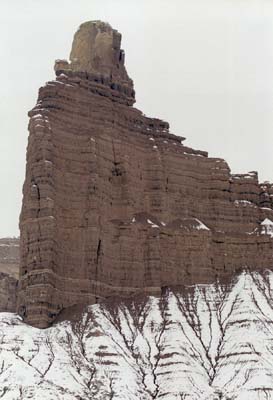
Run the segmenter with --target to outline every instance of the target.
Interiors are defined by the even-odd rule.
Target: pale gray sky
[[[1,185],[0,210],[0,237],[7,235],[18,235],[18,221],[22,197],[27,139],[27,112],[35,105],[39,87],[49,80],[54,79],[53,65],[56,58],[68,58],[74,32],[82,22],[95,19],[106,20],[123,34],[123,47],[126,53],[127,70],[135,83],[137,106],[147,115],[162,118],[170,123],[172,133],[187,137],[186,145],[208,151],[211,156],[219,156],[226,159],[234,172],[245,172],[258,169],[261,180],[273,180],[273,0],[45,0],[0,0],[1,77],[0,118],[0,181]]]

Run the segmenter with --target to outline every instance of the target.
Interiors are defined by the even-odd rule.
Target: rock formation
[[[5,311],[14,312],[16,311],[17,295],[17,290],[19,270],[19,239],[15,238],[4,238],[0,240],[0,312]]]
[[[55,66],[56,78],[40,89],[37,103],[30,113],[26,176],[23,191],[23,203],[20,221],[21,239],[20,281],[18,310],[28,323],[38,327],[47,327],[62,309],[80,303],[93,303],[102,298],[117,295],[126,297],[141,292],[152,294],[160,293],[167,286],[212,282],[218,279],[225,281],[238,271],[245,269],[255,270],[273,267],[273,184],[259,184],[256,172],[233,175],[225,161],[219,158],[210,158],[206,152],[192,149],[184,145],[184,138],[170,134],[168,122],[146,117],[134,107],[135,95],[132,80],[128,77],[124,64],[124,52],[120,49],[121,35],[107,24],[96,21],[82,24],[75,36],[69,61],[58,60]]]

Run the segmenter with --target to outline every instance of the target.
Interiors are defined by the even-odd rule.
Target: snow
[[[0,247],[19,247],[19,245],[17,244],[10,243],[4,244],[0,243]]]
[[[203,223],[198,219],[196,217],[195,219],[198,224],[195,228],[198,230],[209,230],[207,231],[211,230]]]
[[[244,207],[248,206],[248,205],[253,207],[256,208],[257,206],[253,203],[251,201],[243,200],[235,200],[234,203],[236,206],[243,205]]]
[[[36,119],[39,118],[39,119],[43,118],[42,114],[37,114],[33,116],[32,119]]]
[[[193,153],[183,152],[183,154],[192,156],[205,157],[201,154],[197,154]]]
[[[160,227],[149,219],[147,219],[148,225],[149,223],[152,227],[153,228],[158,228]]]
[[[261,234],[265,234],[271,236],[273,239],[273,223],[268,217],[261,222],[262,229],[261,232]]]
[[[78,399],[107,400],[182,400],[273,400],[273,272],[264,270],[263,274],[243,272],[232,285],[211,284],[186,287],[181,290],[167,290],[159,297],[143,297],[132,301],[121,300],[119,304],[97,304],[89,307],[73,324],[67,321],[59,323],[48,329],[41,330],[25,325],[16,314],[0,312],[0,398],[4,400],[32,399],[37,400],[74,400]]]
[[[234,179],[251,179],[256,178],[257,175],[254,173],[247,173],[249,174],[246,174],[232,175],[233,180]]]

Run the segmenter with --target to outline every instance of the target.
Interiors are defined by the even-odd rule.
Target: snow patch
[[[149,219],[147,219],[148,225],[149,223],[152,227],[153,228],[158,228],[160,227]]]
[[[36,119],[39,118],[39,119],[43,118],[43,115],[41,114],[37,114],[33,116],[32,115],[32,119]]]
[[[196,220],[198,224],[195,228],[198,230],[205,230],[210,231],[210,230],[206,225],[196,218],[194,219]]]
[[[245,206],[249,205],[252,206],[256,207],[257,206],[250,201],[244,200],[235,200],[234,203],[236,206],[242,205]]]
[[[261,232],[261,234],[265,234],[268,235],[273,238],[273,223],[268,217],[261,222],[262,229]]]

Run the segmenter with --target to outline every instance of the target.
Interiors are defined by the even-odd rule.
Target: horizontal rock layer
[[[40,89],[38,103],[30,113],[27,165],[23,204],[20,222],[21,236],[21,254],[19,310],[27,322],[45,328],[63,308],[79,303],[91,303],[112,295],[127,296],[140,292],[160,293],[163,286],[213,282],[216,278],[225,281],[242,268],[254,270],[273,267],[272,237],[273,213],[273,186],[268,183],[260,185],[256,172],[232,175],[226,162],[219,158],[210,158],[207,153],[186,147],[183,138],[170,134],[168,123],[157,119],[148,118],[133,106],[134,94],[132,86],[121,80],[114,81],[113,76],[74,69],[73,64],[58,62],[55,67],[57,78]]]
[[[17,302],[17,290],[19,270],[19,238],[4,238],[0,240],[0,312],[7,311],[12,312],[16,312]]]

